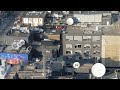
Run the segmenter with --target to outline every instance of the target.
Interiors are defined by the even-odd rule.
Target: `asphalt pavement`
[[[13,23],[17,20],[15,18],[19,16],[20,14],[21,13],[23,12],[18,12],[20,13],[18,13],[15,15],[13,15],[8,18],[6,18],[6,19],[0,27],[0,35],[4,35],[4,33],[8,31],[10,28],[11,27],[15,24]]]

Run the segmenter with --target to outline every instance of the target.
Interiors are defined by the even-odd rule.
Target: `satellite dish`
[[[25,45],[25,40],[22,39],[18,42],[22,45]]]
[[[73,67],[75,68],[79,68],[80,67],[80,63],[79,62],[75,62],[74,64],[73,62]]]
[[[100,63],[97,63],[93,65],[92,68],[92,74],[96,77],[101,77],[105,74],[106,70],[105,66],[104,65]]]
[[[71,18],[68,18],[66,22],[68,25],[72,25],[74,22],[75,21]]]
[[[20,47],[18,42],[13,42],[12,44],[12,48],[16,50],[20,49],[18,48]]]

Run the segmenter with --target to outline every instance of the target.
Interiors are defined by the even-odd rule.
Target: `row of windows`
[[[72,44],[66,44],[66,48],[80,48],[83,46],[81,44],[77,44],[73,47]],[[93,48],[99,48],[101,46],[99,44],[95,44],[94,43]],[[90,44],[86,44],[85,43],[84,48],[91,48],[91,45]]]
[[[85,56],[89,56],[91,54],[89,50],[85,50],[84,53]],[[73,54],[72,51],[73,50],[66,50],[66,54],[70,54],[68,55]],[[99,50],[95,50],[94,52],[93,50],[93,54],[100,54],[100,51]],[[80,54],[83,53],[79,50],[76,50],[75,53],[76,54]]]
[[[30,20],[28,21],[37,20],[41,21],[43,19],[39,18],[40,19],[36,18],[38,19],[30,18],[28,19],[23,19],[26,21]]]
[[[100,36],[66,36],[66,40],[70,41],[74,40],[75,41],[100,41]]]

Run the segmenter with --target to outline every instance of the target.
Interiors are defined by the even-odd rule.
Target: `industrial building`
[[[28,24],[26,25],[30,24],[32,26],[43,26],[44,24],[44,20],[46,13],[44,10],[43,12],[41,11],[36,12],[38,11],[33,11],[31,12],[27,12],[25,16],[23,16],[23,24]]]

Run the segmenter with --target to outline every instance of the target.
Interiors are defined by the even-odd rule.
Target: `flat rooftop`
[[[23,17],[26,18],[38,18],[39,17],[44,18],[46,14],[46,12],[44,11],[36,12],[32,11],[34,12],[27,12],[25,16]]]
[[[27,48],[24,46],[21,47],[17,50],[15,50],[11,47],[13,46],[6,46],[8,47],[4,48],[3,52],[16,53],[20,53],[29,54],[31,50],[31,47],[28,47]],[[27,49],[29,48],[29,50]]]
[[[85,35],[90,34],[95,35],[99,35],[103,34],[99,31],[96,31],[95,28],[97,27],[94,26],[83,28],[79,26],[69,26],[67,27],[65,32],[67,32],[64,34],[74,34],[78,35],[76,34],[81,35]]]
[[[88,14],[86,15],[95,14],[100,14],[107,13],[111,13],[111,11],[73,11],[73,14]]]
[[[8,32],[7,33],[8,36],[12,36],[23,37],[29,37],[30,33],[23,33],[19,31],[15,30],[17,31],[13,30],[12,33],[10,31]]]
[[[108,26],[107,25],[105,26],[98,26],[98,28],[100,29],[96,30],[96,26],[94,26],[83,28],[79,26],[68,26],[66,29],[65,34],[68,35],[66,34],[71,35],[69,34],[73,35],[75,34],[75,35],[79,34],[77,35],[93,35],[91,36],[98,35],[116,35],[114,36],[120,35],[120,27],[118,25],[120,22],[119,23]]]

